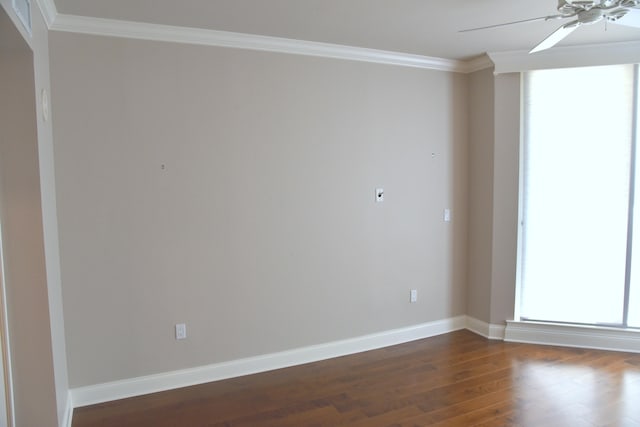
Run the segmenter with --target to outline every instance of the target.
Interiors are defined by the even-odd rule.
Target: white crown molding
[[[524,321],[507,321],[507,326],[505,332],[505,341],[549,345],[597,349],[640,353],[640,331],[628,330],[613,328],[589,326],[582,326]]]
[[[44,18],[46,25],[50,29],[58,14],[57,9],[55,5],[54,0],[35,0]]]
[[[485,69],[494,67],[494,63],[488,55],[485,54],[469,60],[468,60],[463,63],[464,73],[471,73]]]
[[[463,61],[454,60],[388,51],[274,37],[194,28],[125,21],[58,14],[50,28],[50,30],[77,33],[158,41],[246,49],[359,61],[453,72],[466,72],[467,64]]]
[[[503,340],[505,335],[505,326],[503,325],[490,324],[470,316],[466,316],[466,329],[479,335],[492,340]]]
[[[495,65],[495,74],[518,72],[540,69],[565,68],[573,67],[640,63],[640,41],[587,45],[567,47],[558,47],[533,54],[523,51],[495,52],[487,54]]]
[[[71,389],[73,406],[78,407],[146,394],[241,376],[313,362],[399,344],[459,330],[465,328],[466,315],[383,332],[360,337],[243,359],[129,379]]]
[[[246,49],[359,61],[451,72],[470,73],[493,67],[496,74],[542,69],[629,63],[640,63],[640,42],[633,42],[565,47],[558,47],[534,54],[530,54],[526,51],[493,52],[466,61],[341,45],[230,32],[107,19],[61,14],[57,12],[54,0],[36,0],[39,7],[50,30],[86,34],[147,40]]]

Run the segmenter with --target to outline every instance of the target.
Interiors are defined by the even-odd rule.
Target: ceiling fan
[[[571,21],[561,26],[531,50],[530,54],[551,48],[581,26],[593,24],[601,21],[633,27],[640,28],[640,0],[558,0],[558,14],[542,17],[464,30],[459,32],[466,32],[494,28],[509,25],[538,21],[546,21],[560,19],[572,19]]]

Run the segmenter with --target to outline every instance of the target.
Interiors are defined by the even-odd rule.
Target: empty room
[[[638,125],[640,121],[640,0],[441,1],[423,0],[0,0],[0,427],[175,426],[640,426],[640,208]]]

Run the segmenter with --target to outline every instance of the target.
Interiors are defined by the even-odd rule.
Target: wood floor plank
[[[583,427],[640,425],[640,354],[635,354],[489,341],[466,330],[377,350],[274,371],[80,408],[74,410],[73,427],[232,427],[300,426],[401,427],[434,426],[523,427],[554,426]]]

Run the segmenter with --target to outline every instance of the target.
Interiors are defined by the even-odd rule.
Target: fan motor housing
[[[604,11],[599,8],[592,8],[594,9],[586,10],[578,12],[578,21],[582,24],[592,24],[598,22],[603,19],[604,15]]]
[[[601,1],[603,0],[558,0],[558,10],[562,13],[574,13],[580,10],[588,10],[597,7],[602,6],[607,0]],[[609,0],[610,3],[613,0]]]

